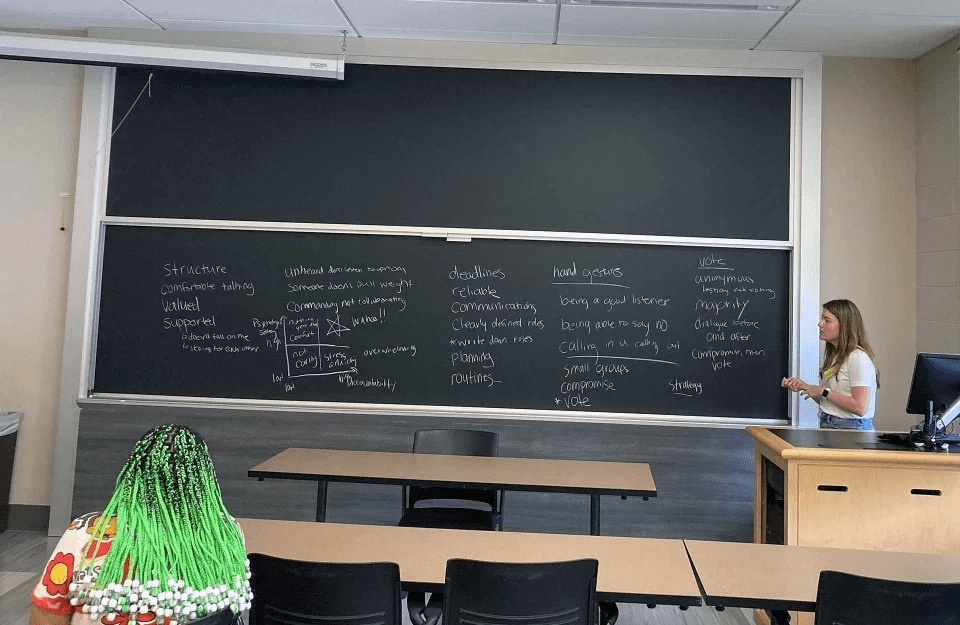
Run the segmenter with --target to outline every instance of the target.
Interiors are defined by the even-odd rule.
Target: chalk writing
[[[787,373],[789,253],[779,251],[582,243],[477,240],[465,245],[400,236],[384,237],[232,231],[228,234],[175,228],[114,230],[107,237],[96,368],[97,391],[303,401],[402,404],[756,418],[777,418],[786,402],[777,383]],[[758,381],[749,394],[740,392],[744,378]],[[774,375],[773,391],[764,390],[763,375]]]

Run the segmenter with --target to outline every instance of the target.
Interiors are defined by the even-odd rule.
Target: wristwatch
[[[830,392],[830,388],[824,387],[823,392],[822,390],[821,397],[824,398],[828,398]]]

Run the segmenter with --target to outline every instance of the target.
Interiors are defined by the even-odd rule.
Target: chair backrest
[[[414,432],[413,453],[474,456],[498,456],[498,434],[488,431],[457,429],[427,429]],[[445,487],[431,487],[411,486],[404,489],[403,496],[403,509],[404,513],[418,502],[425,500],[460,500],[473,501],[488,505],[497,518],[501,513],[502,491]]]
[[[255,553],[249,555],[251,574],[251,586],[254,596],[249,614],[251,625],[401,625],[400,567],[395,563],[319,563],[286,559]]]
[[[515,625],[520,622],[529,625],[596,625],[598,614],[596,591],[598,564],[596,559],[535,563],[499,563],[460,559],[450,559],[446,566],[443,617],[443,625]]]
[[[230,625],[235,621],[237,617],[232,610],[228,607],[204,616],[194,620],[190,621],[189,625]]]
[[[499,439],[498,434],[493,432],[476,430],[454,429],[427,429],[414,432],[413,453],[420,453],[477,456],[497,456]]]
[[[835,571],[822,571],[819,578],[814,625],[960,625],[960,583],[923,583],[878,579]]]

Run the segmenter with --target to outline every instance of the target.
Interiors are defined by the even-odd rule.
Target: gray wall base
[[[51,506],[18,504],[10,504],[8,520],[6,529],[13,530],[46,531],[48,526]]]
[[[103,509],[113,489],[117,474],[139,436],[159,423],[177,423],[192,427],[204,437],[211,451],[226,506],[234,516],[299,520],[314,520],[317,484],[290,480],[257,480],[246,477],[248,469],[288,447],[306,447],[409,452],[415,429],[455,426],[499,432],[501,456],[641,462],[650,463],[659,496],[646,502],[638,498],[601,497],[601,531],[611,535],[752,542],[753,535],[753,439],[742,429],[481,419],[280,412],[108,405],[85,406],[81,412],[72,515]],[[504,529],[508,531],[589,534],[589,496],[526,492],[506,492],[504,508]],[[401,493],[400,486],[330,483],[326,520],[336,522],[395,525],[400,517]]]

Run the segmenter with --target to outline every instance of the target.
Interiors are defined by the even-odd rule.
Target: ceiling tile
[[[578,5],[608,5],[621,4],[625,5],[652,4],[693,5],[713,5],[719,7],[742,7],[746,5],[763,6],[775,6],[782,10],[788,9],[794,0],[774,0],[770,2],[762,3],[756,0],[752,2],[748,0],[561,0],[561,4]]]
[[[361,36],[494,41],[552,42],[554,28],[556,5],[552,3],[516,2],[451,2],[440,0],[340,0],[340,4]]]
[[[645,39],[690,40],[699,39],[716,40],[759,41],[780,16],[780,12],[703,9],[675,9],[640,7],[623,7],[572,5],[564,5],[561,10],[559,34],[564,37],[582,36]]]
[[[791,42],[771,42],[765,41],[756,46],[756,50],[775,51],[785,51],[820,52],[825,56],[894,58],[913,59],[929,51],[933,47],[929,46],[888,44],[883,43],[867,44],[848,44],[842,41],[837,41],[828,45]]]
[[[955,0],[826,0],[801,0],[791,12],[800,14],[807,13],[817,13],[859,15],[905,15],[943,17],[947,16],[960,17],[960,1]]]
[[[706,39],[684,39],[629,37],[616,37],[597,35],[572,35],[560,34],[558,38],[558,44],[569,45],[626,46],[655,48],[686,49],[739,50],[750,50],[756,45],[756,40]]]
[[[326,36],[340,36],[343,30],[348,30],[348,35],[352,35],[348,25],[328,25],[294,24],[243,22],[190,20],[171,20],[161,19],[156,22],[167,30],[176,31],[227,32],[271,34]]]
[[[208,22],[276,24],[333,25],[343,27],[347,25],[334,0],[206,0],[196,1],[182,0],[178,1],[164,0],[126,0],[139,10],[156,20],[173,20],[185,22],[204,21]]]
[[[950,39],[960,31],[960,17],[943,19],[911,16],[837,15],[813,14],[798,14],[790,12],[765,39],[765,43],[786,42],[804,42],[808,45],[834,49],[839,42],[848,48],[859,45],[870,46],[894,45],[899,46],[925,46],[932,47]]]
[[[554,44],[553,33],[506,32],[435,30],[416,30],[377,28],[366,27],[360,30],[362,36],[367,38],[376,39],[382,38],[389,39],[405,39],[494,43],[541,44]]]
[[[120,0],[0,0],[0,28],[11,28],[61,29],[80,30],[90,27],[144,28],[158,28],[154,24]]]
[[[764,39],[757,44],[783,12],[738,9],[752,0],[665,0],[642,3],[635,0],[559,0],[561,17],[556,44],[706,49],[817,51],[830,55],[915,58],[960,34],[960,0],[778,0],[754,6],[794,7]],[[239,0],[0,0],[0,28],[79,30],[92,27],[155,29],[194,31],[337,36],[353,22],[362,37],[383,38],[553,44],[557,0]],[[682,5],[686,8],[663,8],[664,3]]]

